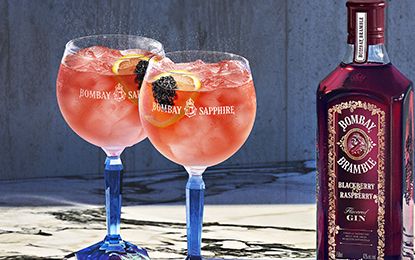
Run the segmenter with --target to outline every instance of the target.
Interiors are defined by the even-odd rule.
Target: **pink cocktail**
[[[187,225],[188,259],[201,259],[201,253],[200,249],[203,209],[204,184],[202,174],[208,166],[219,164],[230,157],[241,148],[251,132],[254,123],[256,111],[256,95],[248,61],[243,57],[227,53],[194,51],[167,53],[165,58],[155,57],[151,59],[140,93],[140,115],[144,129],[152,143],[160,153],[169,159],[184,166],[189,174],[189,180],[187,184]]]
[[[57,82],[57,97],[59,106],[63,116],[71,128],[81,137],[92,144],[101,147],[107,154],[105,165],[105,182],[107,225],[107,235],[104,240],[76,253],[77,259],[98,259],[102,260],[133,259],[149,259],[146,250],[132,244],[121,239],[120,232],[121,197],[121,181],[120,174],[123,168],[120,157],[123,150],[143,140],[146,136],[142,128],[138,110],[138,103],[139,91],[145,74],[149,59],[154,56],[164,54],[162,46],[159,42],[151,39],[136,36],[122,35],[99,35],[79,38],[68,42],[60,67]]]
[[[201,61],[192,62],[185,64],[156,64],[149,72],[143,88],[141,109],[143,114],[142,123],[151,142],[164,156],[177,163],[187,166],[210,166],[218,164],[227,159],[241,147],[249,135],[255,119],[256,107],[255,90],[250,72],[240,61],[226,60],[212,64],[207,64]],[[170,74],[173,78],[188,79],[189,86],[184,89],[176,89],[173,105],[164,109],[160,103],[154,97],[152,88],[153,80],[160,72],[163,66],[168,66],[177,71]],[[192,77],[200,81],[200,88],[196,90],[191,90]]]
[[[145,55],[142,57],[151,57],[151,53],[143,50],[126,50],[122,51],[100,46],[93,46],[68,55],[62,61],[57,82],[57,94],[59,106],[66,121],[77,134],[89,142],[104,149],[108,153],[119,153],[123,149],[139,142],[145,138],[138,115],[138,97],[139,93],[137,79],[137,75],[133,73],[116,74],[112,69],[115,63],[124,56],[138,54]]]

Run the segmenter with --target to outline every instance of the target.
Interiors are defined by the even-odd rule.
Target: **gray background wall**
[[[85,35],[105,33],[124,33],[141,35],[157,39],[164,44],[166,51],[188,49],[216,50],[238,53],[250,60],[257,92],[258,106],[256,124],[248,142],[239,152],[222,165],[274,163],[284,161],[314,159],[315,105],[315,92],[318,82],[338,64],[344,53],[346,36],[346,12],[344,0],[115,0],[0,0],[0,179],[6,179],[98,173],[102,168],[104,153],[99,149],[87,143],[73,133],[60,115],[55,96],[55,82],[58,68],[65,44],[70,39]],[[415,2],[411,0],[389,0],[390,6],[388,13],[388,45],[390,54],[395,64],[411,78],[415,79],[415,55],[413,48],[415,37]],[[161,169],[175,169],[179,167],[162,156],[146,141],[124,151],[123,157],[128,171],[137,171]]]

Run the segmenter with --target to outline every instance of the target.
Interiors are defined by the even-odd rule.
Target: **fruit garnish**
[[[141,61],[146,61],[148,64],[149,57],[142,54],[128,54],[124,56],[123,56],[116,61],[113,65],[112,68],[112,72],[117,75],[130,75],[134,73],[135,73],[136,67],[139,63]]]
[[[120,58],[114,63],[112,67],[112,71],[115,75],[117,81],[122,85],[125,92],[131,91],[135,92],[141,88],[142,80],[144,77],[148,62],[148,60],[151,58],[142,54],[126,54]],[[127,99],[135,105],[139,103],[137,99]],[[133,79],[125,75],[133,75],[136,74],[136,77]]]
[[[189,91],[196,91],[201,88],[201,83],[197,76],[188,71],[182,70],[170,70],[170,71],[162,73],[156,76],[153,80],[152,86],[153,94],[154,99],[160,104],[165,105],[174,105],[174,99],[176,96],[176,90]]]
[[[156,80],[152,83],[152,88],[153,96],[156,102],[162,105],[168,105],[173,106],[174,104],[174,99],[176,95],[177,84],[175,80],[172,76],[167,75],[165,76],[161,76]]]
[[[201,88],[201,82],[198,77],[194,74],[188,71],[184,70],[170,70],[170,71],[162,73],[157,76],[152,80],[156,81],[162,77],[170,76],[173,77],[177,84],[177,88],[180,90],[187,91],[196,91]]]
[[[180,120],[184,115],[183,113],[179,113],[181,114],[167,116],[164,118],[159,118],[161,117],[159,114],[158,118],[148,115],[145,116],[145,119],[151,124],[159,128],[164,128],[169,126]]]
[[[138,82],[142,82],[144,78],[147,68],[149,63],[148,60],[140,60],[136,66],[134,72],[136,75],[136,81]],[[140,83],[139,88],[141,88],[141,84]]]
[[[164,112],[153,113],[152,115],[147,115],[145,118],[148,122],[157,127],[162,128],[172,125],[179,120],[184,117],[186,102],[190,98],[195,101],[199,93],[196,91],[201,88],[201,83],[197,76],[188,71],[180,70],[172,70],[160,74],[153,78],[152,88],[154,100],[159,104],[160,104],[162,109],[168,109],[168,106],[172,106],[176,105],[181,107],[180,112],[171,114]],[[176,91],[181,89],[180,96],[178,98]]]

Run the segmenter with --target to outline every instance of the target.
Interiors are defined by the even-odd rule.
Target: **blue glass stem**
[[[110,156],[106,158],[105,167],[105,186],[106,208],[107,234],[103,244],[100,249],[109,252],[118,252],[125,253],[125,246],[124,242],[121,238],[120,233],[120,219],[121,215],[122,195],[121,190],[122,178],[122,173],[123,167],[122,162],[119,156]]]
[[[122,240],[120,234],[120,224],[122,195],[122,174],[123,166],[119,156],[107,156],[105,163],[105,186],[106,208],[107,230],[107,234],[104,240],[92,245],[77,252],[75,257],[79,260],[119,260],[123,259],[146,260],[150,259],[146,250],[133,244]]]
[[[204,196],[205,184],[202,177],[202,174],[207,167],[185,167],[189,174],[189,178],[186,187],[186,209],[187,231],[187,237],[188,255],[187,259],[201,259],[202,226],[203,224]]]

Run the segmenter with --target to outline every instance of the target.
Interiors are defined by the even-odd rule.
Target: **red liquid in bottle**
[[[384,7],[384,1],[349,1],[349,17],[356,15],[356,25],[353,29],[359,28],[357,12],[364,12],[367,16],[361,22],[367,26],[367,53],[363,53],[364,63],[356,54],[359,43],[355,42],[349,52],[350,61],[341,64],[325,79],[320,83],[317,94],[318,130],[317,136],[318,200],[317,207],[318,211],[317,260],[334,259],[413,259],[413,96],[412,83],[390,63],[382,45],[383,37],[383,29],[379,35],[371,34],[370,25],[377,24],[373,19],[384,20],[380,15]],[[377,40],[371,45],[371,36]],[[353,43],[349,32],[349,45]]]

